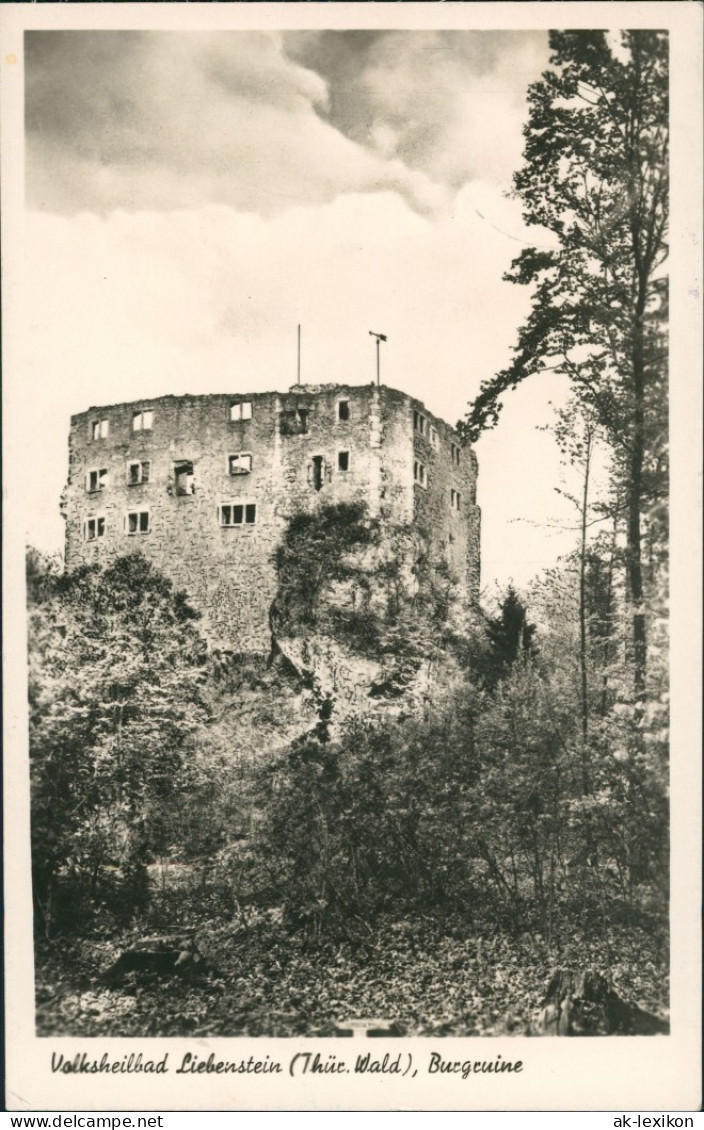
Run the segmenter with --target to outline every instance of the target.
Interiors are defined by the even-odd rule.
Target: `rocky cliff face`
[[[442,699],[461,675],[458,654],[477,629],[477,611],[469,604],[446,562],[434,555],[416,524],[390,530],[381,520],[371,517],[362,503],[327,506],[315,514],[299,514],[289,522],[275,557],[276,589],[269,613],[269,655],[244,654],[222,649],[211,649],[215,686],[223,692],[218,727],[223,756],[229,763],[275,757],[303,735],[317,733],[335,741],[343,726],[354,720],[419,718]]]
[[[456,583],[444,559],[431,560],[426,539],[416,526],[392,531],[368,518],[362,506],[335,506],[313,516],[303,516],[290,525],[277,558],[278,588],[271,615],[272,657],[288,667],[302,682],[304,715],[325,712],[331,731],[352,715],[406,716],[420,711],[438,696],[457,670],[453,645],[472,631],[476,614],[457,593]]]

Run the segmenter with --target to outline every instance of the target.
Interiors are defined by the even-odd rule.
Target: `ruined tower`
[[[370,517],[378,519],[388,528],[415,525],[429,542],[429,560],[446,562],[462,599],[471,605],[479,600],[479,513],[476,503],[477,460],[470,448],[462,448],[457,433],[414,398],[386,386],[298,385],[286,393],[183,395],[94,408],[71,418],[68,484],[64,494],[67,569],[139,550],[189,595],[212,642],[238,651],[263,652],[269,647],[268,614],[277,587],[273,556],[286,524],[294,515],[331,503],[363,502]]]

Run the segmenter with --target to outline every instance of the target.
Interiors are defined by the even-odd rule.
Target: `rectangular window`
[[[92,439],[95,440],[106,438],[109,433],[109,423],[108,419],[104,418],[99,420],[93,421],[92,426]]]
[[[128,465],[128,475],[127,477],[128,485],[134,485],[149,482],[150,478],[150,462],[133,462]]]
[[[434,426],[430,426],[430,441],[433,447],[436,449],[438,448],[438,434],[437,430]]]
[[[460,466],[460,448],[452,442],[451,444],[451,460],[456,466]]]
[[[126,532],[130,535],[141,534],[149,532],[150,528],[150,520],[149,511],[132,511],[127,513]]]
[[[348,421],[350,417],[350,406],[348,400],[342,400],[338,402],[338,419],[341,421]]]
[[[413,417],[413,422],[414,430],[418,432],[421,435],[426,435],[428,430],[428,422],[422,413],[414,410]]]
[[[321,491],[325,478],[325,463],[322,455],[318,455],[313,457],[308,469],[308,480],[316,491]]]
[[[194,491],[194,475],[193,462],[182,460],[174,463],[174,472],[175,492],[177,496],[193,495]]]
[[[219,507],[220,525],[223,527],[228,527],[246,525],[252,525],[256,523],[256,504],[250,503],[238,503],[236,504],[224,504]]]
[[[107,469],[94,470],[89,471],[86,477],[86,490],[91,493],[104,489],[107,481]]]
[[[338,464],[338,471],[343,472],[347,472],[349,469],[349,451],[340,451],[337,458]]]
[[[461,497],[460,493],[453,488],[451,488],[451,508],[455,510],[459,511],[461,507]]]
[[[252,469],[252,454],[240,452],[228,456],[228,473],[231,475],[238,475],[249,474]]]
[[[84,524],[84,539],[87,541],[92,541],[103,537],[105,532],[105,517],[92,517],[87,519]]]
[[[415,461],[414,464],[414,481],[418,484],[424,487],[427,485],[426,468],[422,463]]]
[[[252,403],[248,401],[232,403],[230,409],[230,421],[246,421],[252,419]]]
[[[304,407],[287,408],[282,411],[280,418],[280,430],[282,435],[289,436],[301,435],[309,433],[309,422],[311,414],[311,407]]]
[[[147,431],[152,429],[153,425],[153,410],[142,410],[133,413],[132,424],[132,430],[136,432],[139,431]]]

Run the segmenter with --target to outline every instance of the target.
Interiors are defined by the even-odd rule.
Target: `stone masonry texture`
[[[446,561],[461,599],[471,606],[479,602],[480,516],[476,501],[477,458],[450,427],[410,396],[385,386],[297,385],[285,393],[183,395],[94,408],[71,418],[68,480],[61,506],[66,520],[66,569],[140,551],[187,593],[203,617],[203,627],[212,644],[237,652],[266,652],[270,648],[269,610],[276,591],[274,555],[287,522],[298,513],[341,502],[365,502],[370,518],[379,519],[387,531],[415,526],[428,541],[428,562]]]

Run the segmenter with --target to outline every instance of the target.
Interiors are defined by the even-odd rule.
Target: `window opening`
[[[175,492],[177,496],[193,495],[194,491],[194,478],[193,463],[189,461],[179,461],[174,464]]]
[[[437,449],[438,447],[438,434],[437,430],[434,426],[430,426],[430,440],[433,447]]]
[[[129,535],[140,534],[150,532],[149,511],[135,511],[127,513],[127,532]]]
[[[231,422],[242,421],[246,421],[252,419],[252,402],[246,401],[231,404],[230,409],[230,418]]]
[[[128,485],[135,485],[148,482],[150,478],[150,462],[134,462],[129,464],[128,469]]]
[[[141,410],[133,413],[132,426],[134,432],[151,430],[153,426],[153,419],[154,415],[153,410]]]
[[[250,503],[226,504],[220,506],[220,526],[225,527],[240,526],[244,524],[250,525],[256,523],[256,504]]]
[[[338,454],[338,470],[342,472],[347,472],[349,469],[349,451],[339,451]]]
[[[104,489],[107,479],[107,469],[91,470],[87,476],[86,489],[90,492],[96,492]]]
[[[415,460],[414,465],[414,478],[415,482],[422,486],[426,486],[426,471],[425,466],[421,463]]]
[[[338,404],[338,417],[340,421],[348,421],[350,417],[350,406],[348,400],[341,400]]]
[[[228,456],[228,471],[230,475],[236,475],[249,474],[252,469],[252,457],[251,453],[235,453]]]
[[[451,507],[456,510],[460,510],[461,506],[461,497],[460,493],[453,488],[451,488]]]
[[[105,532],[105,517],[93,517],[86,520],[84,526],[84,536],[85,540],[90,541],[103,537]]]
[[[94,421],[92,425],[92,439],[96,440],[107,437],[109,433],[109,420],[105,418],[103,419]]]
[[[312,458],[313,476],[313,486],[316,491],[320,491],[323,485],[323,457],[319,455]]]
[[[280,419],[280,426],[281,434],[289,436],[305,434],[309,434],[309,422],[311,414],[311,407],[297,407],[293,408],[288,408],[282,411]]]

